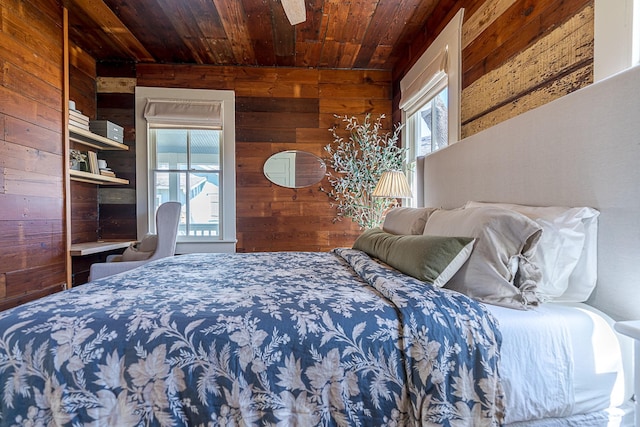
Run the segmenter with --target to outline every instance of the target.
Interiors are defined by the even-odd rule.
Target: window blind
[[[144,117],[150,125],[170,125],[204,127],[222,129],[222,116],[221,101],[215,101],[184,100],[174,99],[148,99],[144,111]]]
[[[449,57],[448,52],[448,46],[445,47],[439,51],[427,65],[417,64],[419,66],[413,68],[401,81],[401,95],[400,108],[404,110],[410,110],[412,106],[426,95],[432,91],[447,74]]]

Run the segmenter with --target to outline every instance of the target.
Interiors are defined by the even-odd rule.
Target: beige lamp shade
[[[382,175],[375,188],[372,194],[373,197],[404,198],[412,198],[412,193],[405,175],[402,171],[385,171]]]

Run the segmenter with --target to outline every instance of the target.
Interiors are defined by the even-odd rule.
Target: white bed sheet
[[[623,367],[618,339],[611,326],[611,318],[584,303],[547,303],[528,311],[524,311],[489,305],[487,307],[499,321],[503,339],[501,354],[501,373],[505,390],[507,410],[505,420],[507,424],[533,420],[564,418],[579,414],[592,413],[621,405],[625,399]]]

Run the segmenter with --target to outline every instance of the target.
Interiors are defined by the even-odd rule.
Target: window
[[[426,155],[458,141],[460,137],[460,105],[461,83],[460,67],[461,59],[461,32],[464,9],[460,9],[457,14],[403,78],[401,82],[401,96],[400,107],[402,111],[405,128],[403,135],[403,145],[408,148],[409,181],[415,198],[408,203],[412,206],[420,205],[421,198],[416,172],[416,158]]]
[[[221,184],[220,143],[221,131],[212,129],[182,128],[178,129],[158,127],[149,129],[150,150],[154,159],[151,180],[155,211],[160,204],[169,201],[178,201],[182,203],[182,211],[179,228],[179,236],[220,236],[220,214]]]
[[[432,98],[422,105],[420,109],[407,118],[407,127],[412,133],[408,138],[414,143],[410,146],[413,153],[413,157],[424,156],[448,145],[448,86],[441,90]]]
[[[156,208],[165,201],[179,201],[182,205],[178,236],[177,253],[197,252],[231,252],[235,250],[235,114],[235,97],[232,91],[218,91],[152,88],[136,88],[137,133],[136,150],[143,154],[138,155],[137,176],[137,202],[139,210],[147,215],[139,215],[138,235],[154,231]]]
[[[622,0],[613,2],[609,0],[596,0],[594,5],[595,11],[594,22],[594,82],[599,81],[640,63],[640,0]]]

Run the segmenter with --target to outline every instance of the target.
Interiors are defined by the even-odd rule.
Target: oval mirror
[[[326,166],[323,160],[317,156],[311,153],[297,150],[289,150],[273,154],[265,163],[263,169],[264,175],[273,183],[286,188],[299,188],[313,185],[321,181],[326,173]]]

